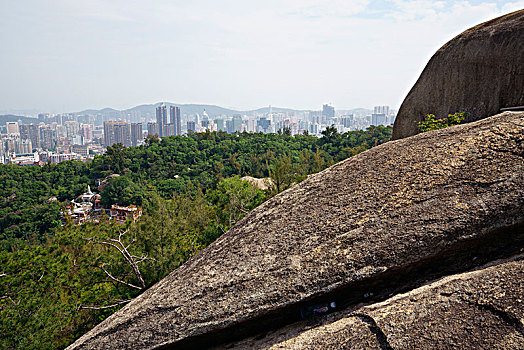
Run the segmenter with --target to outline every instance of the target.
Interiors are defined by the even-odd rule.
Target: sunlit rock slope
[[[482,315],[499,344],[521,344],[522,304],[521,263],[516,261],[500,272],[482,272],[486,277],[461,280],[465,287],[452,288],[455,282],[415,293],[415,297],[387,300],[393,296],[420,286],[435,278],[472,269],[494,260],[519,254],[524,242],[524,113],[507,112],[483,120],[386,143],[332,166],[264,203],[203,251],[74,343],[70,349],[100,349],[201,348],[239,341],[250,336],[258,336],[301,320],[312,306],[336,303],[336,310],[352,310],[362,302],[371,304],[359,312],[364,316],[350,317],[345,322],[351,323],[347,341],[360,336],[354,332],[373,332],[373,321],[380,325],[379,337],[363,338],[362,348],[377,341],[399,348],[416,343],[423,334],[435,334],[435,347],[442,343],[452,347],[455,341],[463,341],[472,346],[482,341],[485,333],[471,330],[481,325],[471,320],[472,311]],[[513,327],[500,321],[506,311],[515,318]],[[443,325],[439,315],[445,315],[457,323],[453,328]],[[499,282],[507,278],[516,283]],[[497,288],[505,284],[509,290]],[[386,299],[387,304],[375,304]],[[388,332],[397,327],[398,333]]]

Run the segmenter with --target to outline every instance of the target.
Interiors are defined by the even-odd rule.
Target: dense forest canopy
[[[108,147],[107,153],[87,163],[72,161],[38,167],[20,167],[12,165],[0,165],[0,333],[0,348],[40,349],[65,347],[213,241],[254,208],[275,194],[343,159],[390,140],[392,127],[372,126],[366,130],[340,133],[333,127],[326,128],[321,138],[308,135],[291,136],[286,132],[277,134],[209,132],[163,138],[148,137],[144,146],[126,148],[119,144]],[[88,185],[95,189],[100,180],[103,186],[101,203],[108,208],[112,204],[143,206],[144,214],[137,222],[115,223],[102,216],[98,221],[78,226],[60,214],[67,204],[86,191]],[[273,185],[263,192],[240,177],[271,178]]]

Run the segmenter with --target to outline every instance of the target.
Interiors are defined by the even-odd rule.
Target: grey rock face
[[[400,107],[393,131],[393,140],[415,135],[418,131],[417,124],[424,119],[426,114],[432,113],[439,117],[445,117],[448,113],[468,112],[469,116],[466,122],[478,120],[498,113],[501,108],[520,106],[524,106],[524,10],[520,10],[470,28],[447,43],[435,53]]]
[[[299,322],[267,334],[259,339],[251,338],[226,346],[241,349],[429,349],[524,349],[524,263],[522,254],[514,261],[501,262],[475,271],[449,276],[404,294],[397,295],[382,302],[354,308],[312,320]]]
[[[351,307],[358,303],[385,300],[389,296],[418,286],[429,279],[472,268],[499,256],[507,256],[519,251],[524,241],[524,113],[509,112],[475,122],[386,143],[332,166],[264,203],[203,251],[74,343],[69,349],[101,349],[198,348],[225,343],[300,321],[301,311],[311,305],[335,301],[338,308]],[[362,317],[351,320],[356,328],[368,333],[370,318]]]

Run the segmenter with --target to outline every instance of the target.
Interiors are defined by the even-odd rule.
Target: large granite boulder
[[[520,10],[481,24],[467,30],[447,43],[437,51],[428,63],[418,80],[401,105],[393,128],[393,138],[398,139],[414,135],[418,132],[417,124],[424,119],[426,114],[434,114],[438,117],[444,117],[449,113],[466,112],[470,115],[465,122],[478,120],[498,113],[501,108],[524,106],[524,10]]]
[[[299,321],[316,305],[336,304],[336,309],[350,308],[361,302],[376,302],[421,285],[431,279],[476,267],[494,259],[518,253],[524,242],[524,113],[507,112],[483,120],[387,143],[341,162],[313,176],[261,205],[211,245],[75,342],[69,349],[99,349],[200,348],[230,342]],[[365,328],[371,320],[363,316],[355,329]],[[492,330],[505,336],[506,328]]]

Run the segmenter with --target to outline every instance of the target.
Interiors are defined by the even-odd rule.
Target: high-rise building
[[[32,144],[30,139],[16,139],[15,142],[15,153],[18,154],[27,154],[32,152]]]
[[[114,132],[113,122],[111,121],[107,121],[105,122],[104,123],[104,145],[107,146],[111,146],[115,143]]]
[[[230,132],[238,132],[242,131],[241,128],[242,122],[242,118],[240,114],[237,114],[233,115],[232,123],[232,127],[234,129]]]
[[[229,119],[225,121],[225,128],[227,133],[233,133],[234,131],[234,127],[233,120],[231,119]]]
[[[175,135],[175,129],[172,123],[169,123],[164,125],[163,124],[163,128],[162,133],[163,137],[167,137]]]
[[[374,109],[374,114],[383,114],[387,116],[390,114],[390,107],[386,105],[382,106],[375,106]]]
[[[57,139],[60,138],[66,138],[67,136],[67,131],[65,126],[61,125],[56,125],[56,128],[55,128]]]
[[[257,125],[258,131],[265,133],[268,133],[271,125],[271,121],[264,117],[262,117],[257,121]]]
[[[116,143],[120,143],[127,147],[131,146],[131,134],[130,123],[126,122],[120,122],[114,125],[115,144]]]
[[[310,111],[309,114],[309,121],[312,123],[321,123],[322,113],[321,111]]]
[[[147,124],[147,129],[148,135],[150,135],[155,136],[153,135],[159,136],[158,124],[157,123],[149,122]]]
[[[187,124],[187,133],[190,134],[195,132],[196,130],[196,125],[194,121],[188,121]]]
[[[349,114],[349,115],[342,116],[340,119],[340,124],[341,124],[346,128],[350,128],[353,120],[354,120],[354,118],[353,114]]]
[[[142,123],[131,123],[131,145],[136,147],[143,139],[142,127]]]
[[[20,133],[19,129],[19,125],[18,122],[8,122],[10,121],[6,122],[7,134],[12,134],[10,135],[18,134]]]
[[[181,120],[180,107],[174,106],[170,106],[170,111],[171,123],[173,124],[174,128],[174,135],[181,135],[182,133],[181,124]]]
[[[215,119],[214,122],[215,122],[217,131],[224,131],[226,130],[224,126],[224,119],[220,118],[221,119]]]
[[[41,147],[40,146],[40,136],[39,129],[38,125],[31,124],[29,125],[21,125],[19,126],[20,134],[21,139],[30,139],[32,144],[32,147],[37,148]]]
[[[65,121],[64,125],[66,129],[66,136],[68,137],[72,137],[78,134],[80,125],[79,124],[76,120],[68,120],[70,121]]]
[[[335,114],[335,110],[334,107],[327,104],[324,104],[322,110],[322,121],[325,123],[330,121],[330,119],[334,118]]]
[[[55,132],[48,126],[44,126],[46,127],[41,127],[39,131],[40,135],[40,147],[46,150],[54,149],[55,147]]]
[[[376,125],[374,126],[382,125],[386,125],[387,123],[387,118],[386,114],[382,113],[373,113],[371,119],[371,125]]]
[[[129,122],[121,121],[105,121],[104,124],[104,145],[109,146],[120,143],[127,147],[131,146],[131,128]]]
[[[80,127],[79,134],[83,136],[84,140],[89,141],[91,141],[93,138],[92,132],[92,128],[90,124],[82,124]]]
[[[71,137],[71,144],[74,145],[84,145],[84,140],[82,135],[75,135]]]
[[[164,127],[164,125],[168,124],[167,113],[167,108],[164,102],[158,107],[156,109],[156,118],[158,126],[159,131],[159,135],[160,137],[164,137],[163,133]]]

